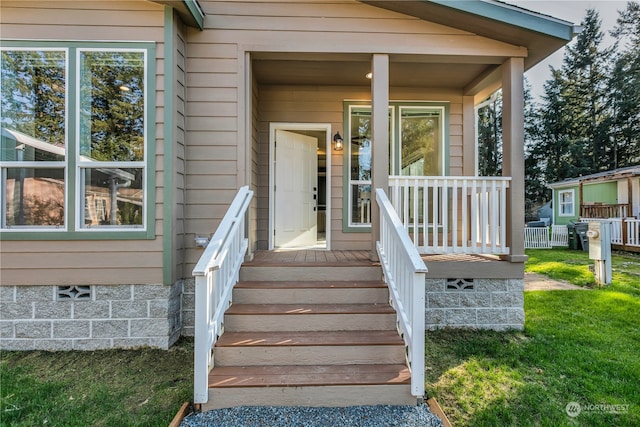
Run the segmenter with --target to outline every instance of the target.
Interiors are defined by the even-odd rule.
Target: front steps
[[[381,272],[379,266],[341,267],[337,275],[334,267],[244,266],[241,271],[241,281],[234,289],[233,304],[225,314],[225,331],[216,344],[214,351],[215,368],[209,374],[209,402],[203,405],[203,410],[245,405],[270,406],[343,406],[385,404],[399,405],[416,404],[416,398],[410,395],[410,372],[406,365],[404,344],[395,328],[395,312],[389,307],[387,286],[380,281]]]

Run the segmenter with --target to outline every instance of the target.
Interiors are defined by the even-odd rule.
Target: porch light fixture
[[[371,73],[373,72],[369,72],[364,76],[368,79],[372,79],[373,74]]]
[[[343,149],[343,139],[339,133],[340,132],[336,132],[336,133],[333,137],[334,147],[334,151],[342,151]]]

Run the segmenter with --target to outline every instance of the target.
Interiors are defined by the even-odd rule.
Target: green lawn
[[[0,426],[83,426],[167,426],[183,403],[192,399],[193,349],[192,340],[183,340],[167,352],[156,349],[54,352],[35,351],[29,352],[1,352],[0,357]]]
[[[616,254],[613,261],[614,279],[610,287],[593,289],[589,291],[541,291],[525,293],[526,329],[522,332],[501,333],[484,331],[461,331],[447,330],[427,333],[427,393],[436,397],[455,426],[639,426],[640,419],[640,256]],[[593,286],[593,276],[588,270],[589,259],[586,253],[566,250],[527,250],[530,257],[526,269],[583,285]],[[568,402],[578,402],[584,410],[576,417],[569,417],[565,410]],[[593,405],[623,405],[603,408]],[[618,409],[620,413],[611,413],[610,409]]]

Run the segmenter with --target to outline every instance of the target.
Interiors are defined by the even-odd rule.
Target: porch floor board
[[[255,251],[253,260],[243,264],[246,266],[277,266],[281,265],[310,266],[366,266],[379,265],[379,263],[374,262],[369,259],[369,251],[337,251],[315,250],[276,250],[272,251]]]
[[[316,250],[277,250],[271,251],[261,250],[254,252],[254,259],[245,263],[244,266],[276,266],[280,265],[313,266],[380,266],[379,262],[370,261],[370,252],[365,250],[340,250],[336,251]],[[480,263],[501,262],[500,258],[494,255],[478,254],[424,254],[420,257],[426,262],[467,262]]]

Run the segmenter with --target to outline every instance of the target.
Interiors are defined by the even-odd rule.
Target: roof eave
[[[203,30],[204,26],[204,17],[205,15],[197,0],[150,0],[156,3],[168,5],[172,7],[178,14],[184,23],[188,26]]]

